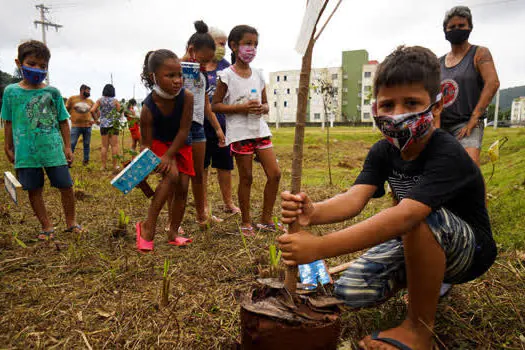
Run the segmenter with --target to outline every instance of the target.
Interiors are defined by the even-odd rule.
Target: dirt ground
[[[255,286],[257,277],[265,274],[269,266],[268,245],[273,244],[277,233],[259,233],[243,242],[238,231],[238,217],[224,215],[214,173],[210,177],[210,193],[213,214],[227,219],[205,231],[198,230],[190,197],[183,227],[194,239],[194,243],[184,248],[169,247],[163,229],[167,221],[167,212],[161,213],[155,241],[155,253],[142,255],[135,250],[134,223],[145,218],[149,202],[138,189],[127,195],[121,194],[109,184],[113,174],[99,170],[99,137],[94,137],[91,165],[81,167],[81,143],[72,172],[78,194],[77,206],[78,220],[88,232],[79,235],[63,233],[65,225],[58,193],[46,184],[45,201],[58,233],[55,242],[41,243],[36,238],[39,228],[26,198],[20,206],[15,206],[4,194],[0,195],[0,300],[0,348],[13,349],[42,348],[134,349],[153,348],[188,349],[235,349],[240,334],[239,307],[234,294],[248,291]],[[486,349],[523,349],[525,345],[525,297],[525,258],[514,250],[503,254],[488,274],[479,280],[454,288],[451,294],[440,303],[436,329],[437,341],[441,348]],[[307,144],[305,166],[305,188],[314,199],[323,199],[342,191],[350,186],[372,142],[368,140],[342,140],[335,143],[336,155],[333,160],[334,185],[328,186],[323,145],[316,143]],[[390,301],[375,309],[345,311],[341,340],[349,348],[354,348],[360,338],[374,330],[393,326],[404,317],[407,308],[398,294]],[[291,155],[289,143],[278,139],[289,135],[276,133],[276,150],[283,173],[281,189],[289,187]],[[252,192],[252,214],[255,221],[261,211],[264,174],[259,165],[255,170],[254,188]],[[124,238],[114,238],[112,232],[116,227],[119,210],[123,210],[131,219]],[[168,306],[160,306],[165,261],[169,261],[168,275],[171,282]],[[387,198],[374,201],[357,220],[367,217],[390,204]],[[347,222],[327,227],[317,227],[314,232],[325,233],[351,223]],[[329,260],[331,266],[350,260],[348,256]],[[2,156],[2,170],[9,166]],[[234,184],[238,178],[234,171]],[[278,200],[275,211],[278,215]]]

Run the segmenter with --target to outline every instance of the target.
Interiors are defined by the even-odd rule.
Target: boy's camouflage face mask
[[[390,116],[377,116],[377,104],[373,106],[374,119],[378,128],[388,141],[397,148],[403,151],[413,143],[427,134],[431,127],[433,122],[432,108],[441,100],[441,94],[437,94],[436,101],[423,111]]]

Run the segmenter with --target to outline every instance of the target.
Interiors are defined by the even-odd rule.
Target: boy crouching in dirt
[[[457,284],[472,280],[483,274],[494,263],[496,251],[485,203],[484,183],[480,171],[456,139],[432,125],[433,117],[441,112],[443,105],[440,94],[440,67],[437,57],[429,50],[422,47],[399,47],[378,67],[374,87],[374,120],[385,138],[373,146],[355,183],[347,192],[322,202],[313,203],[306,194],[292,195],[287,191],[282,194],[282,222],[289,223],[297,220],[302,226],[334,223],[349,219],[359,214],[371,198],[384,196],[384,182],[388,182],[399,204],[383,211],[366,220],[342,230],[318,237],[304,231],[294,234],[285,234],[278,238],[284,261],[289,265],[301,264],[371,248],[349,267],[335,285],[335,294],[352,307],[371,306],[384,301],[399,289],[407,286],[409,302],[407,318],[399,327],[375,333],[361,340],[360,346],[366,349],[430,349],[440,287],[442,282]]]
[[[44,83],[50,58],[50,51],[42,42],[32,40],[22,43],[18,48],[18,57],[15,62],[23,77],[21,82],[7,86],[4,93],[1,116],[5,121],[5,152],[9,161],[14,164],[18,179],[24,190],[28,191],[30,203],[42,227],[38,238],[42,240],[54,238],[54,228],[47,214],[43,198],[44,175],[45,171],[52,185],[60,190],[67,227],[66,232],[80,231],[81,227],[75,221],[75,201],[72,187],[73,183],[67,166],[73,162],[73,155],[70,142],[69,115],[65,108],[63,99],[59,90]]]

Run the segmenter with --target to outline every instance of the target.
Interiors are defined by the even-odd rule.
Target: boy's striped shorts
[[[381,244],[370,249],[357,259],[352,264],[335,283],[335,293],[337,297],[343,299],[348,306],[355,307],[365,307],[380,303],[388,299],[394,292],[407,286],[403,243],[400,237]],[[473,231],[469,224],[448,210],[443,208],[433,212],[427,217],[426,222],[437,241],[443,249],[446,257],[446,268],[444,281],[448,283],[458,283],[469,269],[472,263],[476,244]]]

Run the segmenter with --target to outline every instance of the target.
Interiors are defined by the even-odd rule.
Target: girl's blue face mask
[[[22,66],[21,69],[23,77],[30,83],[34,85],[37,85],[43,82],[47,75],[47,70],[42,70],[37,68],[33,68],[25,66]]]

